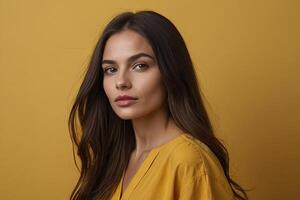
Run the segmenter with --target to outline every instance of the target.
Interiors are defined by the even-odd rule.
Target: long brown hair
[[[204,104],[192,61],[185,43],[179,32],[172,22],[157,12],[147,10],[136,12],[124,12],[113,18],[104,29],[102,34],[96,45],[82,83],[76,97],[69,116],[68,124],[72,142],[77,147],[77,153],[81,162],[80,177],[70,197],[71,200],[83,200],[110,199],[117,186],[128,163],[130,155],[135,146],[135,142],[134,131],[130,120],[124,120],[120,118],[114,113],[103,88],[103,73],[101,69],[101,62],[105,44],[109,37],[118,32],[129,29],[135,31],[147,39],[155,54],[167,93],[167,104],[168,115],[172,117],[177,125],[185,132],[190,134],[206,144],[213,152],[220,162],[233,191],[236,199],[243,200],[249,199],[244,189],[229,176],[229,158],[227,150],[221,142],[216,138]],[[76,162],[73,146],[73,155]]]

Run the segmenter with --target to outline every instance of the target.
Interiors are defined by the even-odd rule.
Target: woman
[[[167,200],[176,199],[184,200],[191,199],[208,200],[217,199],[225,200],[234,199],[248,199],[244,190],[229,177],[229,160],[227,151],[215,136],[201,96],[192,62],[184,41],[177,29],[167,18],[153,11],[140,11],[136,13],[125,12],[115,17],[105,28],[95,48],[85,76],[69,116],[69,128],[72,139],[77,148],[77,153],[81,160],[81,174],[76,186],[73,191],[70,199],[74,200],[119,199]],[[76,123],[76,115],[79,123]]]

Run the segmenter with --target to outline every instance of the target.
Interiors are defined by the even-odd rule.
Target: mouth
[[[138,102],[137,101],[136,99],[126,99],[124,100],[120,100],[116,101],[116,105],[118,105],[120,107],[128,107]]]
[[[115,101],[126,100],[134,100],[139,99],[137,97],[133,97],[128,95],[119,95],[115,100]]]

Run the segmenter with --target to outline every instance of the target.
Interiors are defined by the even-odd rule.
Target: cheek
[[[104,78],[103,81],[103,87],[104,91],[109,99],[110,101],[112,94],[111,84],[110,84],[108,79]]]
[[[165,100],[166,92],[164,87],[163,86],[160,76],[157,76],[153,77],[141,80],[143,83],[144,84],[140,84],[139,90],[140,90],[143,97],[144,97],[143,102],[146,105],[160,104]]]

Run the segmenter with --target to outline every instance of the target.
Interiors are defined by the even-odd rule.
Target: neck
[[[133,152],[133,156],[138,157],[144,153],[148,152],[152,149],[163,144],[177,136],[182,132],[175,124],[173,118],[169,117],[163,112],[155,112],[155,114],[150,115],[146,117],[135,119],[132,120],[135,135],[136,143],[136,147]]]

